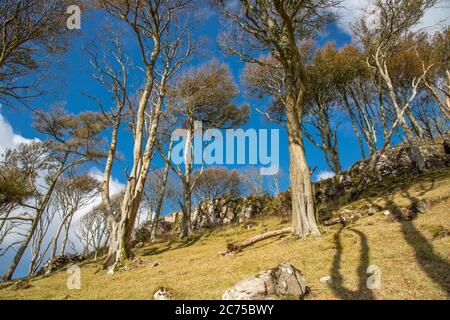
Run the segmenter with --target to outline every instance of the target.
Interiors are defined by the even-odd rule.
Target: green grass
[[[67,276],[66,271],[59,271],[47,277],[30,279],[30,289],[13,290],[10,284],[1,284],[0,299],[150,299],[158,287],[169,287],[177,299],[219,299],[225,290],[243,278],[254,275],[265,269],[273,267],[285,260],[290,261],[305,274],[307,282],[311,289],[308,299],[448,299],[450,288],[450,237],[434,238],[437,232],[450,229],[450,170],[446,169],[407,179],[388,179],[378,186],[368,189],[359,200],[345,206],[356,210],[366,208],[371,202],[387,209],[410,204],[418,200],[427,198],[432,201],[431,211],[419,215],[414,221],[389,222],[381,212],[369,217],[363,217],[355,223],[344,228],[340,225],[322,227],[323,235],[318,238],[296,239],[289,235],[265,240],[232,256],[221,256],[217,253],[224,251],[227,243],[241,241],[268,230],[274,230],[290,225],[285,219],[274,217],[252,221],[256,224],[255,230],[246,230],[245,225],[232,226],[202,233],[186,241],[172,241],[150,244],[135,251],[136,257],[140,257],[144,263],[136,266],[130,265],[129,270],[108,275],[100,267],[100,262],[88,261],[81,266],[81,290],[68,290],[66,286]],[[381,271],[381,288],[373,291],[367,289],[365,285],[367,277],[366,270],[369,265],[377,265]],[[333,277],[332,285],[321,283],[320,278],[329,275]],[[157,261],[160,265],[156,267],[150,266]]]

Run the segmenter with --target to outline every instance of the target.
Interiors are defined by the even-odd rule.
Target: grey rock
[[[369,214],[367,215],[373,215],[378,212],[382,210],[382,209],[379,205],[373,204],[371,204],[368,209],[367,213]]]
[[[325,283],[327,283],[331,281],[331,276],[325,276],[320,278],[320,282]]]
[[[28,280],[19,280],[15,282],[12,287],[12,290],[17,290],[28,289],[32,287]]]
[[[419,213],[426,213],[431,210],[432,204],[430,200],[428,199],[422,199],[424,200],[420,200],[414,203],[414,209]]]
[[[143,260],[139,257],[138,257],[132,261],[132,265],[135,267],[139,266],[139,265],[143,264]]]
[[[354,185],[353,181],[350,175],[346,174],[344,174],[340,176],[339,180],[339,184],[344,185],[342,186],[349,187]]]
[[[223,300],[243,300],[266,299],[287,299],[294,298],[301,299],[306,295],[307,291],[306,282],[301,272],[288,262],[282,262],[278,267],[261,272],[258,276],[245,279],[239,282],[231,288],[225,291],[222,297]]]
[[[135,248],[143,248],[144,247],[144,243],[142,242],[138,242],[135,246]]]
[[[167,288],[159,288],[153,295],[153,300],[173,300],[172,294],[171,294]]]

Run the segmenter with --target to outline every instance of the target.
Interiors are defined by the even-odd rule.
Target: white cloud
[[[98,197],[93,198],[91,202],[78,211],[74,217],[74,222],[73,226],[75,226],[77,222],[83,216],[97,206],[101,204],[102,200],[100,195],[96,196]],[[111,177],[110,182],[110,195],[113,196],[124,190],[125,185],[121,183],[117,178]],[[100,182],[103,180],[103,173],[97,167],[93,167],[89,169],[88,174],[95,179]]]
[[[419,24],[415,29],[415,31],[422,29],[424,29],[428,32],[433,33],[442,29],[445,27],[450,25],[450,1],[445,0],[440,2],[437,6],[429,10],[421,20]]]
[[[336,175],[333,172],[325,170],[321,170],[323,171],[319,171],[315,176],[315,179],[313,180],[317,181],[315,182],[328,179],[333,177]]]
[[[6,149],[15,148],[21,143],[29,143],[33,141],[41,141],[36,138],[32,139],[28,139],[20,135],[15,133],[13,128],[9,122],[0,114],[0,156]],[[75,214],[69,233],[69,239],[74,242],[76,249],[82,249],[75,235],[78,220],[85,214],[101,203],[101,197],[99,194],[86,206]],[[60,218],[56,215],[49,228],[46,237],[44,240],[43,247],[44,247],[51,241],[60,222]],[[112,177],[110,181],[110,189],[111,195],[115,195],[124,189],[125,185],[121,183],[118,179]],[[92,167],[87,173],[99,181],[102,181],[102,173],[97,167]],[[20,236],[15,233],[6,238],[4,244],[6,245],[13,241],[15,241],[22,236]],[[30,257],[29,249],[28,249],[21,263],[29,263]],[[0,258],[0,264],[6,263],[6,256]],[[16,212],[21,212],[19,208]]]
[[[113,177],[111,177],[110,182],[110,191],[111,195],[114,195],[122,191],[125,187],[125,185],[121,183],[118,179],[116,179]],[[89,171],[88,174],[92,177],[99,181],[103,181],[103,172],[101,171],[96,167],[92,167]]]
[[[36,138],[32,139],[28,139],[22,136],[15,133],[10,123],[0,114],[0,155],[4,153],[7,149],[11,149],[17,147],[21,143],[29,143],[33,141],[40,141]]]
[[[429,9],[419,23],[412,31],[425,30],[431,33],[442,29],[446,26],[450,25],[450,0],[442,0],[433,8]],[[368,0],[344,0],[338,10],[337,10],[340,17],[340,25],[346,32],[351,33],[350,25],[358,21],[362,15],[366,14],[366,13],[371,6],[372,1]]]

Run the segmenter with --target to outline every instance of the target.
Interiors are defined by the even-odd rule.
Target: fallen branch
[[[282,229],[268,232],[265,233],[251,238],[247,240],[246,240],[240,244],[235,244],[231,243],[227,244],[227,253],[236,252],[238,252],[245,248],[250,246],[257,242],[273,237],[281,235],[292,232],[292,228],[291,227],[287,227]]]
[[[341,216],[337,216],[339,217],[332,218],[323,222],[323,225],[328,226],[334,225],[339,223],[343,222],[343,220]]]

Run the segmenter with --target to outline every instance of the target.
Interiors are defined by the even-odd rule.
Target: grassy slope
[[[288,226],[289,222],[276,218],[271,218],[255,221],[257,227],[249,232],[243,225],[207,232],[187,242],[176,241],[153,244],[137,250],[136,254],[143,260],[142,264],[111,276],[100,270],[100,263],[87,261],[82,268],[82,290],[67,290],[66,285],[67,274],[63,270],[48,277],[31,280],[32,288],[13,291],[9,285],[0,290],[0,299],[148,299],[157,288],[162,286],[171,288],[178,299],[219,299],[224,291],[242,278],[256,274],[260,271],[275,266],[286,259],[304,272],[308,283],[313,288],[307,299],[445,299],[449,297],[450,285],[450,237],[432,240],[432,232],[437,227],[450,228],[450,169],[433,172],[407,181],[385,181],[383,185],[366,191],[361,200],[347,206],[355,209],[373,202],[386,207],[405,205],[416,199],[431,198],[434,204],[430,212],[421,215],[412,222],[388,222],[382,212],[370,217],[365,217],[348,227],[336,226],[324,228],[322,237],[297,240],[290,236],[268,239],[233,256],[219,256],[218,253],[224,250],[227,241],[241,241],[265,231]],[[366,290],[367,267],[373,264],[381,269],[381,289],[372,291]],[[334,285],[330,286],[319,281],[320,277],[332,275]],[[155,261],[161,263],[157,268],[150,265]]]

